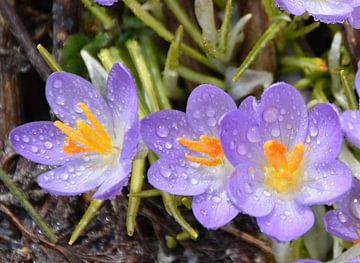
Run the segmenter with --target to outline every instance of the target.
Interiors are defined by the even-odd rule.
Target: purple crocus
[[[285,83],[276,83],[269,87],[263,94],[259,103],[254,97],[249,97],[242,102],[239,109],[227,114],[222,120],[220,126],[220,136],[223,149],[226,157],[236,167],[234,172],[228,180],[227,191],[232,202],[237,208],[246,213],[257,218],[257,222],[261,230],[273,238],[280,241],[290,241],[300,236],[309,230],[314,222],[314,215],[309,206],[317,204],[329,204],[351,188],[352,176],[350,170],[342,163],[336,159],[340,151],[342,140],[342,134],[337,114],[331,105],[322,103],[317,105],[308,113],[303,97],[294,87]]]
[[[46,81],[46,98],[51,108],[60,120],[54,122],[46,121],[32,122],[18,127],[11,131],[10,136],[11,143],[16,151],[23,156],[35,162],[50,165],[55,165],[60,167],[40,175],[37,179],[38,184],[48,192],[58,195],[76,195],[98,188],[92,198],[107,199],[114,197],[127,182],[132,165],[132,159],[136,153],[140,130],[137,112],[137,98],[134,81],[128,69],[117,62],[112,68],[108,76],[107,99],[103,98],[97,89],[86,80],[74,74],[63,72],[55,72]]]
[[[342,128],[347,140],[358,148],[360,148],[360,132],[359,134],[360,126],[360,110],[346,110],[341,116],[341,124]],[[358,95],[360,95],[360,61],[358,64],[358,70],[355,76],[355,84],[356,90]]]
[[[336,209],[327,212],[324,218],[325,228],[328,232],[342,239],[347,240],[353,242],[360,243],[360,183],[356,180],[354,180],[353,185],[350,192],[341,198],[336,202]]]
[[[317,20],[327,23],[341,23],[346,20],[355,28],[360,28],[360,9],[359,11],[360,1],[358,0],[295,0],[297,1],[289,0],[275,0],[275,4],[283,10],[294,15],[301,15],[306,12],[307,12]]]
[[[101,5],[108,6],[110,6],[117,2],[119,0],[95,0],[95,2]]]
[[[141,135],[146,145],[159,155],[160,159],[151,166],[148,171],[148,180],[154,187],[176,195],[193,196],[192,209],[195,216],[201,224],[208,228],[215,229],[226,224],[238,214],[238,210],[231,204],[226,193],[225,188],[227,177],[234,169],[224,155],[219,138],[219,121],[225,113],[236,109],[236,105],[231,97],[219,88],[211,85],[201,85],[192,91],[187,104],[186,113],[175,110],[165,110],[151,114],[141,121]]]

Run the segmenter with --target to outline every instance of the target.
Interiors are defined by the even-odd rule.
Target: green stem
[[[226,6],[224,14],[224,18],[221,26],[219,31],[218,38],[218,47],[221,53],[225,54],[227,50],[229,32],[231,19],[232,17],[232,0],[228,0]]]
[[[126,224],[127,232],[129,236],[132,236],[134,232],[136,224],[136,219],[139,206],[141,201],[141,197],[138,197],[131,194],[133,194],[139,192],[141,192],[143,184],[144,178],[145,162],[144,158],[143,160],[137,160],[133,161],[133,166],[130,185],[130,192],[129,197],[126,218]]]
[[[79,237],[84,231],[85,229],[94,217],[98,213],[105,202],[105,200],[103,200],[93,199],[87,209],[85,213],[78,224],[75,229],[72,233],[71,237],[68,243],[70,245],[74,244]]]
[[[197,231],[191,227],[191,225],[186,222],[186,221],[181,214],[177,207],[174,203],[174,199],[173,195],[167,193],[162,191],[162,195],[164,206],[165,204],[166,209],[180,226],[186,231],[187,231],[192,239],[197,239],[198,235]]]
[[[217,78],[211,76],[196,72],[188,68],[181,65],[179,65],[178,70],[179,75],[186,79],[193,81],[193,82],[201,84],[202,83],[207,83],[212,84],[222,89],[225,89],[226,87],[225,82]]]
[[[321,23],[320,22],[316,22],[301,28],[295,31],[291,32],[288,32],[290,33],[285,36],[290,39],[294,39],[305,35],[309,33],[319,27]]]
[[[0,179],[4,184],[10,191],[14,197],[18,200],[21,205],[27,212],[44,235],[53,243],[57,243],[58,239],[56,235],[43,219],[41,217],[27,199],[25,195],[16,185],[6,173],[0,169]]]
[[[353,85],[352,84],[344,70],[341,70],[340,73],[341,82],[344,89],[344,91],[348,104],[349,109],[356,110],[358,109],[357,99],[356,98]]]
[[[147,63],[148,61],[148,66],[151,72],[156,89],[159,102],[160,102],[161,108],[162,109],[170,109],[172,108],[166,92],[162,78],[159,64],[158,59],[158,55],[155,48],[154,41],[148,36],[142,36],[141,39],[142,49],[146,58]]]
[[[48,65],[54,72],[58,71],[62,71],[62,69],[58,62],[56,60],[54,56],[44,47],[40,44],[38,44],[37,47],[37,49],[42,57]]]
[[[128,47],[129,52],[137,71],[145,92],[149,100],[150,108],[151,112],[156,112],[160,110],[160,107],[157,100],[156,96],[156,92],[150,72],[147,66],[140,47],[137,41],[135,40],[128,40],[126,43],[127,49]]]
[[[277,20],[271,25],[255,44],[253,48],[240,66],[235,73],[233,77],[233,81],[235,81],[241,77],[247,69],[251,66],[252,62],[256,59],[259,54],[267,45],[277,34],[279,32],[280,32],[287,23],[286,21],[282,20]]]
[[[108,30],[112,28],[115,24],[115,20],[110,16],[107,13],[105,9],[106,8],[101,7],[93,2],[92,0],[81,0],[85,7],[96,17],[101,21],[105,29]]]
[[[180,23],[188,33],[195,43],[201,48],[203,48],[203,37],[199,29],[196,24],[193,23],[187,14],[181,6],[177,0],[165,0],[165,2],[168,7],[176,17]]]
[[[144,9],[142,7],[136,0],[122,0],[131,10],[134,14],[148,26],[153,30],[162,38],[168,42],[171,42],[173,38],[173,34],[167,30],[164,26],[149,13]],[[184,44],[181,44],[181,48],[185,53],[193,58],[199,62],[217,71],[217,68],[210,62],[208,58],[200,53],[194,49]]]
[[[147,198],[159,196],[161,195],[161,191],[160,191],[156,189],[149,189],[151,190],[146,190],[139,192],[130,193],[129,192],[128,197],[134,197]]]

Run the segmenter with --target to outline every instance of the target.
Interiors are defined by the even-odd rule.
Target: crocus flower
[[[341,198],[336,202],[336,209],[327,212],[324,218],[325,228],[328,232],[342,239],[350,241],[356,243],[360,243],[360,183],[356,180],[354,180],[353,185],[350,192]]]
[[[225,155],[232,164],[236,167],[234,172],[228,180],[227,192],[231,200],[238,209],[257,218],[257,222],[261,230],[273,238],[280,241],[289,241],[300,236],[309,230],[314,222],[314,215],[309,206],[317,204],[329,204],[351,188],[352,176],[350,170],[342,163],[336,159],[340,151],[342,140],[342,134],[337,114],[331,105],[322,103],[317,105],[308,113],[302,96],[294,87],[285,83],[277,83],[269,87],[263,94],[259,104],[254,97],[249,97],[242,102],[238,110],[228,113],[222,120],[220,126],[220,138]]]
[[[354,28],[360,28],[359,12],[360,0],[295,0],[297,1],[289,0],[275,0],[275,4],[285,11],[294,15],[301,15],[306,12],[307,12],[317,20],[327,23],[341,23],[347,19]]]
[[[224,155],[219,138],[219,121],[225,113],[236,109],[236,105],[230,96],[215,86],[209,85],[200,85],[190,94],[187,105],[186,113],[175,110],[165,110],[151,114],[141,121],[141,135],[146,145],[152,150],[159,155],[160,159],[151,166],[148,171],[148,180],[154,187],[176,195],[193,196],[192,209],[195,216],[201,224],[208,228],[215,229],[227,223],[237,215],[238,211],[230,202],[225,191],[226,180],[233,168]]]
[[[117,2],[119,0],[95,0],[95,2],[101,5],[108,6],[110,6]]]
[[[360,132],[359,134],[360,126],[360,111],[358,110],[346,110],[341,116],[341,125],[344,133],[347,139],[350,143],[354,145],[358,148],[360,148]],[[355,84],[356,90],[358,95],[360,95],[360,61],[358,65],[358,70],[355,76]]]
[[[109,74],[107,92],[107,99],[103,98],[97,89],[86,80],[74,74],[63,72],[54,72],[46,81],[46,98],[51,108],[60,120],[54,122],[46,121],[32,122],[18,127],[11,131],[10,136],[11,143],[16,151],[23,156],[35,162],[50,165],[55,165],[60,167],[40,175],[37,179],[38,184],[48,192],[58,195],[76,195],[97,188],[93,198],[102,199],[107,199],[116,195],[127,182],[132,165],[132,159],[136,152],[140,130],[137,112],[137,98],[134,80],[127,68],[120,64],[114,64]]]

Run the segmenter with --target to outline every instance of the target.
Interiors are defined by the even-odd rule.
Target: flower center
[[[219,139],[215,137],[210,137],[206,135],[201,135],[199,141],[193,141],[183,138],[177,138],[178,142],[189,149],[195,151],[205,154],[211,158],[207,158],[192,156],[186,153],[185,156],[187,159],[193,162],[209,166],[216,166],[223,163],[224,154],[220,143]]]
[[[102,154],[105,154],[111,151],[112,147],[112,139],[106,131],[101,123],[84,103],[81,102],[77,105],[80,107],[90,123],[90,125],[82,119],[76,119],[76,128],[71,127],[65,124],[60,121],[55,121],[53,124],[65,134],[67,135],[65,144],[63,146],[64,152],[68,154],[72,154],[82,152],[98,152]]]
[[[268,161],[264,167],[265,177],[265,184],[271,187],[280,193],[287,192],[292,189],[296,186],[301,175],[301,173],[298,169],[300,165],[303,158],[304,152],[304,147],[303,143],[295,144],[291,153],[287,156],[287,150],[285,145],[281,143],[276,140],[270,140],[264,143],[264,153]]]

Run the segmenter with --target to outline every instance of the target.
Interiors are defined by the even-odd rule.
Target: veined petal
[[[342,239],[352,242],[356,239],[359,239],[357,228],[358,230],[360,227],[360,221],[358,222],[357,222],[349,217],[349,216],[339,209],[328,211],[324,217],[324,224],[326,231]]]
[[[150,114],[141,121],[141,135],[146,145],[152,150],[163,157],[170,158],[178,158],[179,156],[184,157],[187,151],[185,147],[180,144],[177,140],[177,138],[185,138],[191,140],[198,140],[199,136],[189,126],[185,113],[175,110],[164,110]]]
[[[212,175],[205,169],[200,166],[189,161],[184,158],[178,158],[180,157],[174,159],[162,158],[152,164],[148,171],[148,179],[150,184],[156,188],[163,190],[172,194],[181,195],[192,196],[202,194],[208,188],[209,184],[212,179]]]
[[[273,210],[269,215],[262,217],[257,217],[257,222],[261,230],[268,235],[273,238],[281,242],[285,242],[296,239],[305,233],[313,226],[314,222],[314,217],[313,213],[310,208],[297,204],[294,200],[282,199],[278,199]]]
[[[88,81],[74,74],[65,72],[54,72],[48,78],[46,84],[46,98],[51,108],[59,119],[70,126],[74,127],[77,119],[82,119],[86,120],[86,117],[79,106],[80,101],[88,106],[91,111],[102,124],[110,135],[113,135],[112,130],[113,126],[112,119],[112,115],[109,107],[97,89]]]
[[[307,168],[304,172],[299,183],[302,187],[297,196],[297,201],[305,205],[324,204],[334,201],[345,193],[350,190],[352,183],[352,176],[351,172],[346,165],[337,160],[332,160],[332,161],[321,163],[315,163]]]
[[[249,117],[250,118],[256,120],[258,123],[258,113],[257,111],[258,103],[255,97],[251,96],[248,96],[243,100],[239,106],[239,110],[242,112],[246,113]]]
[[[80,160],[76,160],[72,162],[38,176],[37,181],[40,187],[52,194],[59,195],[75,195],[87,192],[99,186],[103,181],[107,179],[103,174],[106,173],[107,167],[98,164],[95,160],[89,161]]]
[[[222,190],[209,193],[207,192],[200,195],[194,196],[192,204],[192,209],[195,216],[198,221],[205,227],[211,229],[216,229],[223,226],[229,222],[239,214],[239,210],[235,208],[228,198],[225,190]]]
[[[309,114],[308,134],[305,141],[304,163],[318,162],[322,160],[331,160],[336,159],[340,151],[342,142],[342,133],[339,119],[338,115],[330,104],[320,103],[313,108]]]
[[[229,112],[236,109],[236,105],[233,99],[225,92],[219,88],[215,86],[207,84],[199,86],[192,91],[190,95],[187,103],[186,114],[188,121],[191,127],[196,131],[201,134],[205,134],[209,136],[218,137],[219,125],[219,121],[225,113]]]
[[[263,94],[258,108],[259,112],[260,126],[262,133],[266,140],[277,140],[284,144],[287,148],[290,152],[296,143],[302,143],[306,137],[308,124],[308,115],[306,106],[303,97],[295,88],[288,84],[282,82],[271,85]]]
[[[263,181],[263,173],[262,169],[260,169],[248,163],[243,163],[238,165],[228,180],[227,188],[227,192],[230,199],[237,208],[245,213],[256,217],[260,217],[265,216],[271,213],[274,207],[275,203],[275,197],[276,193],[270,188],[265,188]]]
[[[360,132],[359,134],[360,126],[360,111],[348,110],[342,114],[340,118],[341,120],[341,126],[345,135],[347,140],[352,144],[359,148],[360,148]]]
[[[317,0],[315,1],[303,1],[303,5],[309,14],[313,16],[317,19],[323,22],[330,23],[337,23],[342,22],[351,15],[353,11],[352,0],[333,1],[323,0]]]
[[[235,166],[241,163],[251,163],[259,165],[263,165],[265,162],[265,157],[263,151],[263,147],[264,141],[262,135],[261,137],[260,129],[257,122],[246,113],[239,110],[236,110],[225,115],[220,124],[220,138],[223,150],[226,156],[233,166]]]
[[[39,163],[50,165],[62,165],[75,159],[79,158],[79,154],[67,155],[63,150],[63,146],[65,135],[60,130],[55,127],[53,122],[47,121],[41,121],[37,122],[32,122],[19,126],[12,130],[9,137],[13,147],[19,154],[32,161]]]

